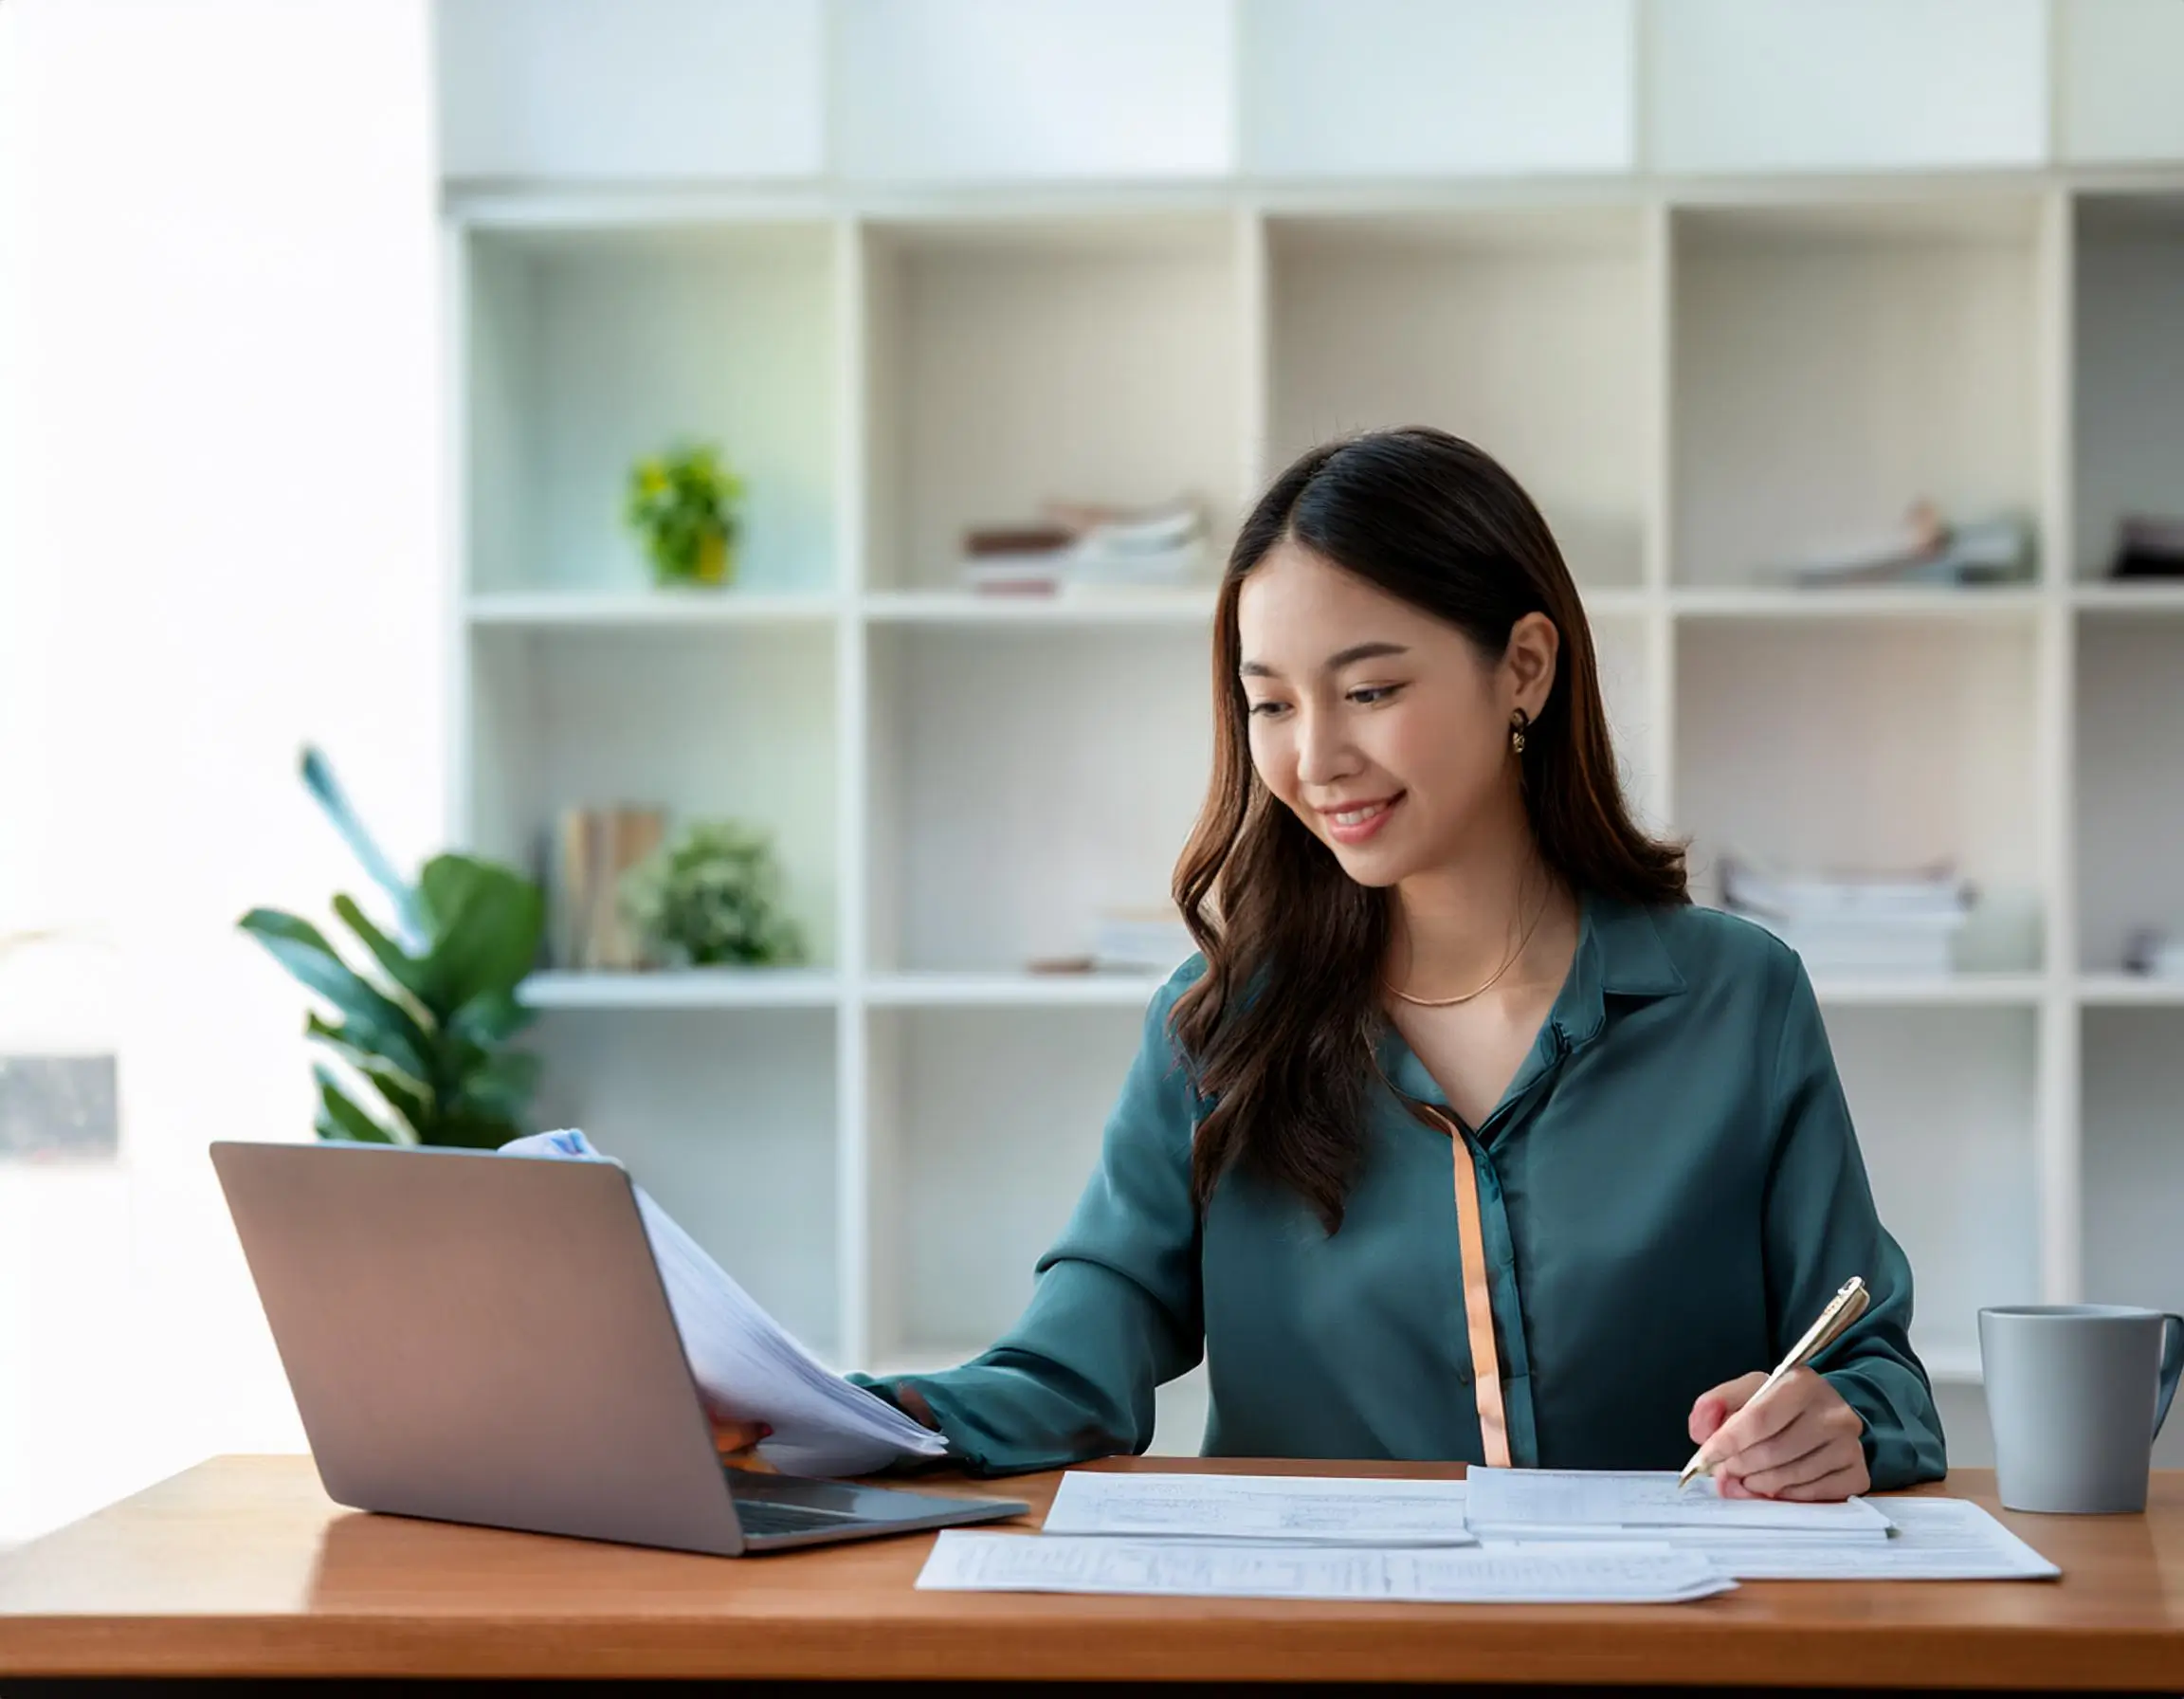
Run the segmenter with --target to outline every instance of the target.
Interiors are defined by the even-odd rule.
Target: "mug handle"
[[[2163,1348],[2159,1371],[2153,1434],[2157,1436],[2177,1389],[2180,1374],[2184,1374],[2184,1316],[2170,1313],[2163,1316]]]

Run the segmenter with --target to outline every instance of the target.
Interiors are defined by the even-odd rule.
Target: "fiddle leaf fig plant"
[[[537,959],[544,922],[543,895],[533,882],[505,866],[451,852],[430,858],[413,884],[401,877],[360,823],[322,754],[307,747],[300,765],[305,785],[391,906],[393,932],[383,930],[347,892],[335,896],[330,905],[366,959],[356,966],[311,922],[278,909],[253,908],[238,923],[331,1012],[308,1014],[305,1032],[370,1090],[358,1094],[324,1061],[313,1067],[318,1088],[318,1134],[324,1139],[493,1148],[521,1135],[537,1081],[538,1058],[508,1044],[534,1018],[516,992]]]

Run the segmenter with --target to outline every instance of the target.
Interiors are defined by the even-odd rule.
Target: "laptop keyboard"
[[[737,1520],[746,1535],[770,1535],[790,1534],[834,1526],[857,1519],[845,1513],[737,1497],[735,1502]]]

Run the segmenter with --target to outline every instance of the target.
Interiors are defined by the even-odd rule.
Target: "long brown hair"
[[[1551,693],[1525,738],[1523,797],[1541,857],[1573,889],[1647,905],[1688,902],[1682,847],[1649,838],[1632,820],[1616,776],[1589,626],[1560,551],[1534,503],[1502,466],[1474,446],[1437,429],[1409,427],[1332,443],[1308,451],[1274,480],[1241,527],[1218,594],[1212,658],[1215,753],[1207,799],[1174,875],[1173,893],[1209,965],[1178,999],[1173,1028],[1211,1106],[1195,1135],[1192,1191],[1202,1211],[1222,1175],[1240,1164],[1302,1196],[1334,1233],[1363,1151],[1363,1113],[1383,1019],[1375,987],[1391,924],[1388,893],[1353,882],[1327,848],[1261,782],[1250,758],[1247,700],[1239,679],[1238,599],[1246,576],[1284,538],[1465,632],[1484,656],[1499,661],[1520,616],[1543,612],[1559,632],[1559,659]]]

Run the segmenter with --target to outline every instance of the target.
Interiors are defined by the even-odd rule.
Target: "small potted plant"
[[[734,580],[739,524],[737,506],[744,490],[740,478],[725,465],[715,444],[683,444],[641,460],[631,468],[625,509],[626,521],[643,541],[658,585],[722,587]]]
[[[731,820],[700,820],[625,874],[620,890],[621,904],[647,963],[671,967],[793,966],[806,959],[801,928],[782,909],[782,880],[769,834]]]

